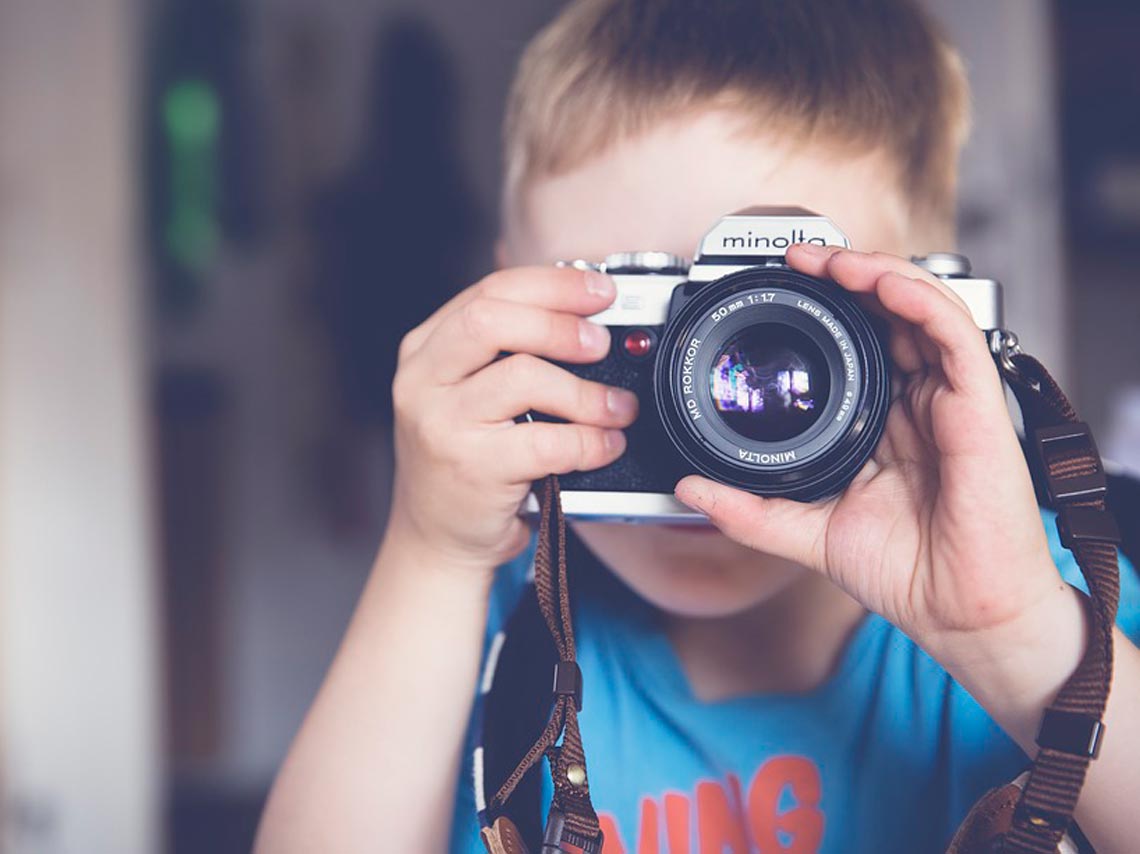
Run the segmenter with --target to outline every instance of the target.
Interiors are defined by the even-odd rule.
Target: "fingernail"
[[[698,482],[694,484],[691,480],[686,478],[679,482],[675,487],[674,494],[677,499],[687,506],[707,516],[707,514],[703,507],[705,497]]]
[[[675,488],[674,493],[675,497],[681,502],[686,505],[692,507],[694,506],[694,498],[692,494],[691,489],[687,484],[679,483]]]
[[[830,254],[831,250],[829,247],[811,243],[799,243],[794,245],[798,250],[812,257],[821,258]]]
[[[611,299],[616,295],[616,287],[611,277],[605,274],[595,270],[587,270],[584,274],[585,285],[587,290],[590,294]]]
[[[604,326],[582,319],[579,323],[579,333],[580,343],[583,349],[592,352],[601,351],[608,348],[609,338],[609,332]]]
[[[604,432],[604,441],[607,452],[614,453],[619,452],[624,450],[626,442],[623,432],[620,430],[611,429]]]
[[[607,408],[612,414],[624,418],[631,418],[636,412],[638,405],[636,396],[627,390],[610,387],[607,391],[606,402]]]

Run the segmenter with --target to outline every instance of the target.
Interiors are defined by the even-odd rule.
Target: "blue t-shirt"
[[[706,703],[693,696],[676,656],[647,607],[630,607],[628,601],[586,596],[575,599],[575,629],[586,703],[579,719],[589,762],[592,798],[606,836],[604,854],[815,854],[819,852],[943,852],[962,817],[982,793],[1015,777],[1028,764],[1025,754],[945,671],[904,634],[878,615],[867,615],[851,638],[833,675],[813,692],[791,695],[756,695]],[[459,785],[452,831],[451,854],[482,854],[468,759]],[[525,580],[526,560],[504,567],[492,598],[488,637],[502,625]],[[1118,623],[1133,642],[1140,640],[1140,582],[1134,569],[1121,559],[1122,592]],[[1071,554],[1059,545],[1052,513],[1044,516],[1055,561],[1065,579],[1086,590]]]

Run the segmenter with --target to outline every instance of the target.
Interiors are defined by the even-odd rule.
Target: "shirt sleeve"
[[[474,793],[474,772],[473,753],[478,736],[474,726],[474,714],[469,719],[461,763],[461,772],[457,783],[454,812],[451,820],[450,854],[486,854],[479,836],[479,828]],[[529,546],[518,558],[499,568],[489,597],[487,626],[484,638],[482,659],[484,663],[496,636],[505,625],[527,585],[533,570],[534,539]],[[473,712],[476,696],[467,699]]]

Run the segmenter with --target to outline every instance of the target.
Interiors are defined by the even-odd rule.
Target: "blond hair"
[[[884,151],[896,167],[899,185],[914,217],[942,225],[953,224],[956,199],[957,159],[969,130],[969,90],[960,57],[915,0],[575,0],[534,37],[524,52],[510,93],[504,127],[504,213],[507,217],[528,182],[568,172],[620,140],[635,136],[667,116],[708,105],[731,104],[764,128],[856,152]]]

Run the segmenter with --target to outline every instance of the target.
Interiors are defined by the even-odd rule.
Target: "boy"
[[[609,332],[585,319],[613,301],[614,286],[604,275],[552,268],[555,259],[599,259],[616,250],[655,249],[686,255],[719,215],[757,204],[799,205],[830,217],[862,252],[794,247],[788,263],[859,293],[890,319],[897,397],[875,456],[842,497],[812,505],[760,499],[693,477],[679,483],[676,495],[724,531],[577,523],[579,539],[629,591],[574,600],[587,702],[581,718],[594,800],[606,831],[606,852],[940,851],[975,798],[1021,770],[1043,710],[1079,661],[1086,640],[1081,598],[1058,579],[1055,561],[1073,566],[1042,523],[989,353],[964,308],[936,281],[902,258],[952,246],[956,160],[966,127],[967,93],[960,64],[913,2],[585,0],[570,5],[526,50],[511,98],[506,131],[507,170],[499,271],[463,292],[404,339],[394,389],[398,470],[389,529],[347,636],[275,785],[259,836],[259,851],[480,851],[463,746],[484,638],[502,623],[525,558],[505,567],[492,591],[495,568],[524,552],[531,534],[516,514],[533,478],[605,465],[620,456],[639,403],[630,393],[585,382],[545,360],[595,362],[609,351]],[[1140,814],[1130,805],[1140,785],[1139,651],[1120,631],[1104,751],[1091,768],[1077,818],[1100,851],[1126,851],[1140,832]],[[1120,625],[1140,637],[1140,594],[1126,565]],[[513,418],[532,409],[567,418],[570,424],[516,424]]]

